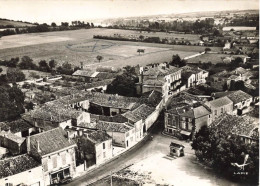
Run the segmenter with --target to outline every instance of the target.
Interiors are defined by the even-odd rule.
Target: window
[[[106,158],[106,152],[103,152],[103,158]]]
[[[221,108],[221,114],[225,113],[224,112],[224,108]]]
[[[64,153],[61,155],[62,163],[64,166],[66,163],[66,153]]]
[[[192,128],[192,123],[189,123],[188,126],[188,130],[192,130],[193,126]]]
[[[126,135],[127,138],[129,136],[129,132],[127,132]]]
[[[217,110],[213,111],[215,112],[215,116],[217,116]]]
[[[182,129],[186,129],[186,124],[187,123],[183,122],[181,124]]]
[[[209,117],[210,119],[210,114]]]
[[[57,156],[55,154],[52,158],[53,168],[56,168],[57,166]]]
[[[105,143],[103,143],[103,149],[105,149]]]
[[[47,172],[48,170],[48,161],[45,157],[45,159],[43,159],[42,163],[44,172]]]

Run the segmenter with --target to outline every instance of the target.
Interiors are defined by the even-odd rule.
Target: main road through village
[[[224,178],[220,177],[215,174],[209,169],[203,166],[196,161],[196,158],[192,149],[190,143],[178,141],[168,136],[162,135],[162,131],[161,127],[156,126],[151,132],[148,137],[129,151],[118,158],[82,176],[77,178],[68,184],[66,186],[85,186],[90,184],[102,178],[109,176],[112,172],[116,172],[124,168],[141,161],[152,156],[153,154],[162,153],[166,155],[169,154],[169,145],[171,141],[181,143],[185,146],[185,156],[178,158],[178,161],[172,161],[172,163],[177,163],[179,168],[171,173],[177,175],[180,171],[184,178],[183,179],[195,178],[205,184],[200,185],[213,185],[228,186],[239,185],[236,183],[234,183]],[[158,166],[158,170],[164,171],[163,167]],[[151,140],[151,134],[154,137]]]

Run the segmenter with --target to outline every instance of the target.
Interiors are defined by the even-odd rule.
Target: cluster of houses
[[[107,80],[99,81],[95,79],[101,72],[82,70],[76,71],[73,76],[80,78],[87,78],[83,81],[94,82],[69,88],[63,88],[55,91],[57,99],[36,106],[31,110],[22,115],[22,118],[11,122],[0,122],[0,185],[15,185],[24,184],[36,186],[58,184],[64,179],[76,177],[94,167],[100,166],[135,145],[143,139],[156,121],[163,110],[164,112],[164,133],[183,139],[192,139],[194,135],[202,126],[223,125],[223,121],[218,118],[224,118],[230,122],[237,122],[236,125],[230,126],[229,130],[241,136],[248,143],[254,141],[257,129],[253,119],[239,116],[250,111],[253,97],[242,91],[215,92],[210,96],[201,96],[190,94],[187,90],[198,85],[206,83],[209,73],[203,69],[187,66],[179,68],[164,63],[137,68],[139,81],[136,85],[137,92],[141,97],[128,97],[105,93],[105,86],[111,82],[112,75]],[[102,91],[92,91],[97,87],[101,87]],[[237,121],[243,123],[242,127]],[[243,78],[242,74],[237,76]]]
[[[69,178],[73,178],[95,166],[99,166],[119,154],[119,150],[124,151],[132,147],[144,138],[149,130],[157,119],[163,107],[162,94],[153,90],[145,94],[140,98],[135,98],[90,91],[86,89],[75,91],[72,95],[62,96],[57,99],[35,107],[34,109],[25,113],[22,118],[11,122],[4,122],[0,123],[0,156],[1,172],[0,185],[17,185],[21,184],[34,185],[45,185],[58,184],[63,180]]]

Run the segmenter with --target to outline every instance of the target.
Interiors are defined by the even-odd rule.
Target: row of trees
[[[218,173],[228,177],[233,178],[237,181],[243,180],[249,185],[258,183],[259,173],[259,140],[255,143],[250,144],[246,144],[242,141],[240,137],[236,135],[231,135],[228,131],[224,130],[217,129],[213,127],[209,128],[204,125],[195,135],[195,137],[192,143],[192,147],[195,151],[196,157],[201,161],[206,163],[214,169]],[[233,166],[235,162],[240,165],[244,163],[244,159],[246,154],[250,155],[247,160],[244,172],[248,172],[248,175],[235,174],[238,172],[237,168]]]
[[[94,24],[92,23],[86,23],[86,24],[83,22],[77,21],[77,24],[73,24],[70,26],[68,22],[61,22],[61,25],[59,26],[54,22],[49,25],[45,23],[41,24],[36,24],[36,26],[24,27],[23,28],[7,29],[0,32],[0,36],[4,36],[18,34],[28,33],[47,32],[54,31],[73,30],[83,28],[89,29],[90,28],[94,28]]]

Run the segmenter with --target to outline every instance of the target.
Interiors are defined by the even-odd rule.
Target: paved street
[[[161,129],[155,128],[154,129],[151,135],[153,135],[153,141],[149,138],[130,151],[123,155],[117,159],[83,176],[78,178],[72,182],[66,185],[75,186],[84,186],[94,182],[102,178],[108,176],[111,172],[116,172],[120,170],[125,167],[135,164],[151,157],[158,154],[169,154],[169,145],[171,141],[176,141],[176,140],[170,137],[164,136],[161,133]],[[185,147],[185,156],[171,162],[172,163],[177,163],[173,165],[178,168],[173,170],[177,172],[172,172],[173,175],[188,175],[182,179],[186,179],[190,177],[195,178],[205,184],[203,185],[219,185],[223,186],[238,185],[223,178],[219,178],[208,169],[198,164],[195,157],[193,150],[191,148],[189,143],[183,142],[178,141],[179,143],[183,143]],[[158,170],[161,170],[162,166],[158,165]]]

